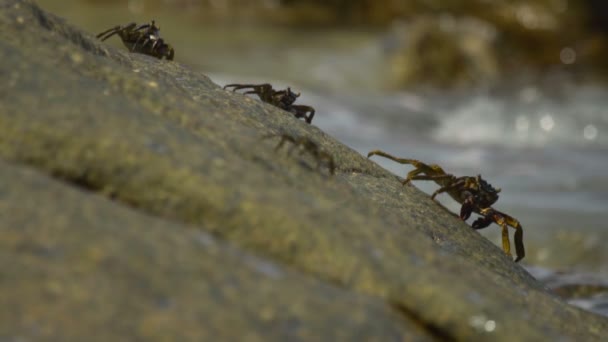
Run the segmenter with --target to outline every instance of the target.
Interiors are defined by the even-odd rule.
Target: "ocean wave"
[[[605,96],[605,92],[598,88],[589,88],[573,89],[563,97],[556,98],[540,94],[536,88],[525,88],[516,96],[499,96],[477,95],[466,98],[453,106],[436,109],[439,125],[433,129],[432,138],[438,142],[464,144],[486,144],[512,146],[529,146],[540,147],[548,145],[587,146],[608,147],[608,103]]]

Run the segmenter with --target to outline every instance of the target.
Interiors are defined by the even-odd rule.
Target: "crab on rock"
[[[430,196],[434,200],[439,193],[447,192],[454,200],[462,205],[459,217],[466,221],[474,212],[482,216],[472,223],[473,229],[482,229],[488,227],[492,222],[502,227],[502,244],[505,254],[511,256],[508,226],[514,227],[515,231],[514,237],[516,253],[515,263],[524,258],[525,252],[523,241],[523,229],[519,221],[512,217],[491,207],[498,199],[501,188],[495,188],[479,175],[475,177],[468,176],[458,177],[447,173],[437,164],[426,164],[414,159],[399,158],[379,150],[375,150],[368,153],[368,158],[374,155],[378,155],[402,164],[411,164],[416,168],[409,172],[401,184],[405,185],[413,180],[432,180],[441,187]]]
[[[257,94],[261,101],[268,103],[291,113],[297,118],[304,118],[307,123],[311,123],[315,113],[314,108],[306,105],[294,105],[295,102],[300,95],[300,93],[293,93],[289,87],[284,90],[274,90],[270,84],[267,83],[263,84],[229,84],[224,86],[224,89],[233,88],[232,91],[243,89],[251,89],[243,93],[246,94]]]
[[[97,37],[104,41],[114,35],[118,34],[125,46],[132,52],[149,55],[160,59],[165,58],[172,61],[174,57],[174,49],[160,37],[160,28],[156,26],[153,19],[150,24],[144,24],[137,26],[135,22],[122,26],[116,26],[98,34]]]
[[[317,143],[306,137],[298,137],[283,133],[284,134],[271,134],[264,137],[265,138],[270,138],[279,137],[281,138],[274,151],[277,151],[288,142],[293,145],[288,150],[288,154],[291,154],[294,149],[299,149],[300,155],[306,152],[314,158],[317,163],[317,171],[324,165],[328,167],[330,175],[334,175],[336,167],[334,159],[331,154],[330,154],[321,147]]]

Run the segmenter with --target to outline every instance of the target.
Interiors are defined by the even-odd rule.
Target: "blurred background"
[[[95,34],[115,25],[156,20],[163,38],[175,48],[177,60],[205,73],[220,85],[235,82],[271,82],[277,89],[289,86],[303,94],[297,102],[314,106],[317,111],[313,124],[365,155],[371,149],[380,149],[399,156],[437,163],[455,175],[481,175],[503,191],[495,207],[521,220],[528,254],[523,262],[540,276],[543,268],[608,275],[608,101],[606,81],[608,73],[608,2],[597,0],[247,0],[37,0],[42,7]],[[401,176],[412,168],[377,158],[381,165]],[[481,232],[498,245],[500,229],[494,224]],[[458,206],[445,194],[438,199],[457,212]],[[429,193],[437,186],[420,181],[415,184]],[[107,43],[123,49],[120,39],[114,38]],[[608,313],[608,295],[603,306]]]

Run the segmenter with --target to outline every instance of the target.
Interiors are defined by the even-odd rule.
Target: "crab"
[[[289,154],[296,148],[300,149],[300,154],[307,152],[317,161],[317,170],[324,164],[328,167],[330,174],[334,176],[336,167],[332,156],[321,148],[318,144],[306,137],[297,137],[287,134],[271,134],[264,137],[269,138],[280,137],[281,139],[275,148],[277,152],[287,141],[293,145],[288,151]]]
[[[392,160],[401,164],[411,164],[416,168],[409,172],[402,182],[403,186],[413,180],[432,180],[441,187],[430,196],[434,200],[438,194],[446,192],[457,202],[462,205],[459,217],[463,220],[467,220],[473,212],[482,216],[472,223],[473,229],[482,229],[488,227],[492,222],[502,227],[502,242],[503,250],[507,255],[511,256],[508,226],[515,228],[514,238],[516,253],[515,263],[524,258],[525,252],[523,241],[523,229],[518,220],[491,207],[499,199],[500,188],[495,188],[479,175],[474,177],[470,176],[457,177],[446,172],[437,164],[427,164],[414,159],[399,158],[379,150],[369,151],[367,158],[378,155]]]
[[[148,24],[143,24],[138,26],[135,22],[123,26],[119,25],[98,34],[97,37],[104,41],[117,33],[127,48],[132,52],[149,55],[160,59],[165,58],[172,61],[174,57],[174,49],[160,37],[160,28],[155,25],[155,21],[153,20]]]
[[[244,94],[257,94],[261,101],[268,103],[291,113],[297,118],[304,118],[307,123],[311,123],[315,113],[315,109],[312,107],[304,105],[294,105],[295,102],[300,95],[300,93],[293,93],[289,87],[284,90],[274,90],[270,84],[267,83],[263,84],[229,84],[224,86],[224,89],[232,88],[233,92],[237,90],[250,88],[250,90],[244,92]]]

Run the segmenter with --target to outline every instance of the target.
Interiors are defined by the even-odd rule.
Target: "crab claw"
[[[293,94],[296,98],[300,97],[301,93],[296,93],[292,92],[290,87],[288,87],[287,90],[287,94]]]
[[[473,222],[472,227],[477,230],[480,229],[481,229],[488,227],[492,222],[493,224],[493,218],[490,216],[484,216],[479,218]]]
[[[493,222],[502,227],[502,231],[503,249],[507,255],[511,255],[510,250],[510,245],[507,226],[512,226],[515,230],[514,239],[515,243],[516,257],[515,262],[518,262],[525,257],[525,249],[523,241],[523,228],[518,220],[506,214],[492,208],[486,208],[481,210],[480,214],[484,215],[471,224],[474,229],[481,229],[487,227]]]
[[[460,212],[460,218],[465,221],[470,217],[475,207],[475,196],[468,191],[466,191],[463,193],[466,197],[462,203],[461,209]]]
[[[174,55],[175,53],[173,48],[169,45],[168,44],[168,49],[166,55],[167,60],[172,60],[174,59]]]
[[[472,202],[467,199],[463,203],[460,212],[460,218],[465,221],[470,217],[473,211],[473,206]]]

